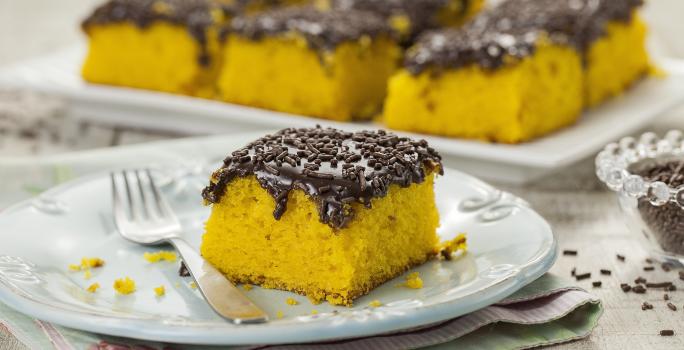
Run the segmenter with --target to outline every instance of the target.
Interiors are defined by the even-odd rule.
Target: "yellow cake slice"
[[[314,302],[326,301],[338,305],[350,305],[354,299],[369,292],[373,288],[434,256],[439,242],[436,234],[439,218],[435,203],[433,187],[434,176],[442,172],[440,156],[423,141],[415,141],[381,131],[367,131],[352,133],[318,127],[307,129],[286,129],[255,141],[231,154],[213,175],[210,184],[203,193],[206,202],[213,204],[201,245],[201,254],[234,282],[253,284],[296,292],[307,296]]]
[[[111,0],[95,10],[93,14],[84,21],[82,26],[89,38],[89,48],[82,70],[82,74],[85,80],[94,83],[123,86],[182,94],[210,97],[214,96],[214,86],[220,63],[218,59],[219,49],[218,31],[221,24],[229,17],[231,8],[222,6],[218,1],[206,0]]]
[[[391,78],[383,116],[386,126],[395,129],[508,143],[518,143],[544,135],[575,122],[585,106],[592,106],[610,96],[617,94],[645,73],[649,66],[644,46],[644,25],[634,13],[641,0],[507,0],[503,4],[483,12],[461,29],[440,30],[423,35],[406,55],[404,68]]]
[[[232,22],[223,57],[223,68],[218,81],[221,98],[225,101],[291,113],[336,120],[366,119],[379,112],[386,93],[386,81],[398,66],[401,50],[384,21],[371,13],[352,10],[341,11],[321,11],[308,6],[273,10],[253,17],[239,17]]]

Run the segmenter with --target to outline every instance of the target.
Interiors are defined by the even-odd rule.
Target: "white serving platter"
[[[231,133],[289,127],[310,126],[317,124],[351,129],[380,128],[378,123],[340,123],[197,98],[126,88],[96,85],[84,82],[80,75],[80,67],[84,54],[84,46],[78,46],[49,55],[29,60],[0,69],[0,87],[23,88],[64,97],[69,103],[69,111],[77,117],[102,123],[123,125],[134,127],[160,129],[194,135],[206,134]],[[662,59],[659,65],[672,73],[665,77],[645,79],[623,95],[597,108],[586,112],[575,125],[533,141],[516,145],[497,144],[478,141],[403,133],[427,139],[445,158],[446,164],[483,178],[510,183],[524,183],[561,169],[590,156],[607,143],[649,125],[655,118],[684,101],[684,64],[674,59]]]

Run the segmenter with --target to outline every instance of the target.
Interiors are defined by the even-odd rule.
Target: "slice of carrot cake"
[[[219,67],[219,45],[218,36],[219,26],[228,20],[235,8],[224,6],[218,1],[206,0],[111,0],[95,10],[82,24],[83,29],[89,38],[89,48],[82,70],[84,80],[95,83],[122,86],[207,97],[214,96],[214,85]]]
[[[646,73],[649,67],[644,44],[644,26],[635,12],[641,4],[641,0],[507,0],[500,5],[484,11],[461,29],[448,29],[425,33],[407,53],[403,69],[391,78],[383,116],[388,128],[509,143],[515,143],[541,136],[575,122],[585,106],[593,106],[608,97],[619,93]]]
[[[316,128],[286,129],[272,135],[267,135],[232,153],[212,176],[210,185],[202,192],[206,202],[213,205],[201,246],[202,255],[234,282],[293,291],[307,296],[314,301],[327,301],[333,304],[350,305],[354,299],[369,292],[373,288],[434,256],[438,242],[436,231],[439,221],[433,189],[434,177],[442,172],[441,158],[424,140],[416,141],[381,131],[345,132],[334,129]]]
[[[223,68],[218,81],[221,98],[225,101],[291,113],[336,120],[367,119],[379,112],[386,93],[386,81],[399,65],[401,50],[391,28],[379,17],[370,12],[353,10],[324,11],[311,7],[291,7],[277,9],[254,16],[244,16],[233,19],[227,35],[223,59]]]

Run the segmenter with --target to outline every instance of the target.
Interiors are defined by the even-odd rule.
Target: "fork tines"
[[[168,204],[161,195],[152,175],[149,169],[135,169],[133,170],[125,170],[110,173],[112,187],[113,205],[115,219],[120,222],[123,221],[129,221],[136,222],[145,221],[168,220],[174,216]]]

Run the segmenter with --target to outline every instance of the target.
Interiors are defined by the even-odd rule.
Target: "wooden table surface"
[[[561,349],[684,349],[684,281],[678,280],[677,269],[666,273],[657,265],[655,271],[643,272],[647,255],[640,243],[628,230],[618,209],[615,196],[600,185],[593,174],[593,160],[588,159],[569,169],[560,169],[558,174],[527,186],[499,186],[528,200],[552,225],[560,241],[561,249],[578,250],[578,256],[560,256],[551,272],[570,278],[570,272],[573,267],[579,272],[592,272],[592,278],[577,283],[603,299],[605,311],[598,327],[589,338],[555,347]],[[79,40],[80,34],[75,24],[98,1],[88,0],[0,0],[0,66],[31,56],[46,53]],[[40,137],[21,128],[30,129],[31,125],[13,125],[2,121],[3,108],[7,111],[17,99],[14,93],[0,92],[0,155],[32,155],[125,144],[178,136],[147,130],[134,130],[87,124],[69,120],[69,116],[61,116],[50,133],[57,133],[61,137]],[[624,293],[619,287],[622,282],[632,283],[637,276],[643,276],[650,281],[674,281],[679,290],[668,293],[678,309],[673,311],[666,307],[662,291],[649,291],[645,294]],[[653,124],[652,129],[662,131],[672,128],[684,128],[684,108],[670,112]],[[674,329],[675,337],[663,337],[658,334],[661,329]],[[642,311],[640,307],[643,300],[654,304],[654,310]],[[598,269],[610,269],[613,275],[601,276]],[[601,288],[593,288],[591,282],[597,280],[604,282]],[[623,263],[615,257],[619,253],[627,258]]]

